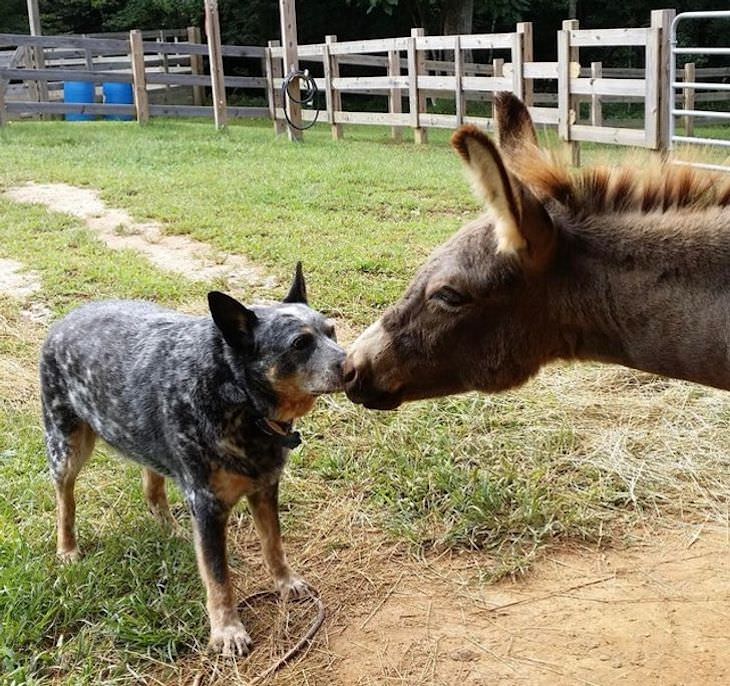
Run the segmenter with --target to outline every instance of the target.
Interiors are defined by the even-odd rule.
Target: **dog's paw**
[[[283,600],[300,598],[312,595],[312,589],[304,579],[295,574],[291,574],[276,581],[277,590]]]
[[[57,557],[58,561],[62,564],[68,564],[76,562],[80,559],[81,556],[78,547],[74,547],[69,549],[57,551]]]
[[[173,529],[177,524],[167,505],[148,504],[148,511],[157,522],[165,529]]]
[[[249,653],[252,645],[252,640],[240,621],[211,629],[211,634],[209,644],[209,649],[214,652],[231,657],[245,656]]]

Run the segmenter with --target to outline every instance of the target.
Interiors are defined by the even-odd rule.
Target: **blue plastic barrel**
[[[133,94],[133,88],[131,83],[119,83],[113,82],[111,83],[104,83],[103,87],[104,104],[128,104],[130,105],[134,103]],[[135,118],[131,115],[105,115],[105,119],[109,120],[124,121],[129,121]]]
[[[95,102],[95,86],[93,82],[81,81],[64,82],[64,103],[78,103],[91,104]],[[86,114],[67,113],[64,118],[69,121],[88,121],[93,119],[92,115]]]

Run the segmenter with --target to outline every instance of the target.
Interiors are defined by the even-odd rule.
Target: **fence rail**
[[[729,113],[701,109],[700,103],[730,102],[730,68],[686,66],[669,79],[669,39],[674,10],[654,10],[647,28],[582,29],[575,20],[566,21],[557,33],[558,59],[553,62],[534,60],[532,23],[519,23],[513,32],[448,36],[425,36],[420,28],[403,37],[338,42],[332,35],[323,43],[298,46],[299,64],[308,66],[322,95],[318,121],[330,125],[334,139],[343,137],[345,124],[390,125],[393,137],[400,138],[405,128],[412,128],[416,142],[426,142],[428,128],[453,128],[468,122],[490,129],[494,126],[488,105],[497,91],[510,90],[525,100],[536,123],[557,128],[560,138],[571,145],[577,163],[581,140],[665,150],[669,142],[669,99],[673,116],[683,118],[686,137],[692,137],[695,120],[727,122]],[[220,59],[210,60],[210,46],[203,42],[198,28],[139,32],[97,36],[30,36],[0,33],[0,124],[12,115],[80,113],[93,114],[135,114],[142,123],[152,116],[220,116],[221,106],[233,117],[271,117],[277,132],[284,130],[286,103],[282,102],[283,48],[275,41],[266,46],[220,45],[220,54],[225,60],[248,59],[249,75],[211,74]],[[134,106],[96,102],[84,105],[54,101],[66,80],[133,83],[136,97]],[[581,49],[631,47],[644,51],[644,68],[628,68],[581,61]],[[245,89],[262,101],[259,107],[226,107],[225,96],[206,106],[204,95],[218,77],[224,89]],[[606,121],[604,106],[613,103],[643,103],[643,121],[632,127]],[[179,92],[191,93],[188,103],[147,102],[149,94]],[[368,111],[358,111],[358,96],[368,96]],[[306,122],[317,119],[315,111],[305,109],[301,115]],[[41,85],[47,85],[48,99],[40,102]],[[39,50],[43,69],[32,55]],[[371,111],[381,98],[382,111]]]

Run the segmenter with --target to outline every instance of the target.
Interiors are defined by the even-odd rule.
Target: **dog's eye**
[[[433,292],[429,297],[429,299],[440,303],[450,308],[457,308],[462,306],[469,302],[472,299],[467,295],[462,293],[449,286],[444,286]]]
[[[311,346],[313,342],[314,338],[311,334],[302,334],[293,340],[291,345],[292,349],[299,351],[305,350]]]

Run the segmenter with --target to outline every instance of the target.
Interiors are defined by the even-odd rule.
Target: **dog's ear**
[[[234,347],[246,346],[250,342],[253,329],[258,320],[255,313],[230,296],[218,291],[213,291],[208,293],[209,308],[214,322],[228,344]]]
[[[289,292],[282,302],[287,303],[297,303],[308,304],[307,297],[306,286],[302,268],[302,262],[298,261],[296,266],[294,279],[289,291]]]

